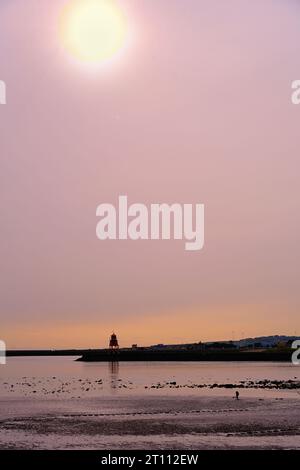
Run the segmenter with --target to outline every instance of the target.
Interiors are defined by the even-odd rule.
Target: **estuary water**
[[[214,384],[245,384],[267,380],[288,381],[295,381],[300,380],[300,368],[289,363],[239,362],[110,362],[88,363],[76,361],[76,357],[65,356],[61,357],[8,357],[6,365],[0,367],[0,397],[8,396],[63,397],[71,396],[75,398],[106,395],[127,394],[169,394],[187,394],[212,393],[233,394],[230,389],[215,389],[210,386]],[[275,393],[282,392],[298,395],[296,390],[264,390],[262,392]],[[258,389],[245,387],[242,393],[261,393],[260,386]],[[202,389],[197,386],[206,385]]]

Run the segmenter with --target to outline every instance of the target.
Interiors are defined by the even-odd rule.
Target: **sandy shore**
[[[3,375],[0,379],[0,449],[142,449],[149,450],[172,449],[176,450],[193,449],[300,449],[300,379],[297,368],[289,364],[274,363],[206,363],[80,363],[68,358],[10,358],[7,368],[2,369]],[[240,391],[240,401],[233,398],[236,390]]]
[[[141,396],[128,396],[74,399],[70,400],[19,398],[11,397],[1,400],[0,440],[0,449],[161,449],[257,449],[300,449],[300,400],[293,398],[269,398],[249,397],[236,401],[230,397],[188,396],[183,397],[158,395],[149,397]]]

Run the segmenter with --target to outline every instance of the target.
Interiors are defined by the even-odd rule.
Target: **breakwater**
[[[278,351],[279,350],[251,351],[242,351],[238,350],[234,351],[220,350],[211,351],[195,350],[157,350],[153,349],[129,350],[125,350],[113,351],[106,349],[104,350],[93,350],[86,352],[77,360],[81,361],[92,362],[121,361],[277,361],[290,362],[292,353],[290,350]]]

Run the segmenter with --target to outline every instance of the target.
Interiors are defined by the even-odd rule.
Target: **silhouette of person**
[[[239,391],[236,391],[235,394],[236,400],[239,400]]]

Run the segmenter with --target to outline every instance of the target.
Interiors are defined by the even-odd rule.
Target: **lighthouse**
[[[109,344],[109,349],[112,350],[118,350],[119,348],[118,340],[116,334],[115,335],[114,331],[110,337]]]

